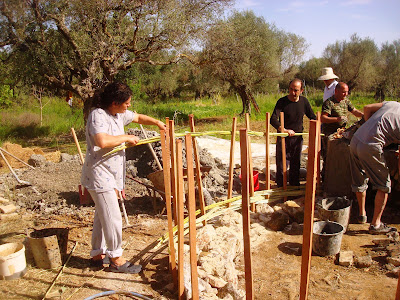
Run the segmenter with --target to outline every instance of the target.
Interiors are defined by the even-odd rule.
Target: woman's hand
[[[133,144],[131,145],[136,145],[139,141],[140,140],[139,137],[132,135],[126,135],[126,143]]]

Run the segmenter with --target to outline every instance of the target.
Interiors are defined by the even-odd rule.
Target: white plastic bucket
[[[0,279],[5,280],[9,280],[19,278],[26,274],[27,269],[26,267],[25,248],[22,243],[8,243],[0,245]]]

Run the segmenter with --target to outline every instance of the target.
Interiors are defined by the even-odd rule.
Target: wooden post
[[[321,174],[321,134],[319,134],[317,137],[318,143],[317,162],[317,184],[318,190],[321,185],[322,181]],[[318,123],[317,126],[321,126],[321,113],[319,110],[317,113],[317,119]],[[319,131],[320,132],[320,128]]]
[[[303,231],[302,259],[301,272],[300,295],[300,300],[307,300],[310,267],[311,263],[312,247],[313,224],[314,214],[316,179],[318,140],[318,135],[320,131],[320,127],[317,121],[311,120],[310,125],[308,151],[307,180],[306,184],[305,199],[304,224]]]
[[[191,278],[192,292],[192,300],[198,300],[199,298],[198,276],[197,267],[196,239],[196,214],[195,191],[194,175],[193,164],[193,152],[190,134],[186,134],[185,137],[187,168],[188,197],[189,226],[189,233],[190,255]]]
[[[241,177],[242,187],[242,207],[243,227],[244,249],[245,282],[246,290],[246,300],[254,299],[253,277],[252,270],[251,246],[250,243],[250,209],[249,211],[250,197],[249,184],[248,184],[250,175],[249,164],[249,151],[248,147],[249,145],[247,131],[246,129],[241,129],[240,132],[241,163],[241,171],[242,179]]]
[[[250,174],[249,179],[249,189],[250,197],[253,197],[254,195],[254,189],[253,170],[252,155],[251,146],[251,142],[249,137],[247,138],[248,142],[248,152],[249,158],[248,156],[249,162],[249,170]],[[245,115],[247,134],[249,130],[250,132],[250,122],[249,113],[246,113]],[[251,211],[255,212],[255,203],[252,203],[251,206]]]
[[[199,199],[200,205],[201,214],[204,215],[205,213],[205,207],[204,198],[203,187],[201,177],[201,168],[198,150],[197,143],[195,138],[193,135],[192,139],[194,154],[195,163],[196,171],[196,180],[198,188]],[[195,132],[194,119],[194,118],[193,114],[190,114],[189,117],[190,127],[192,132]],[[206,220],[204,220],[202,225],[206,225]]]
[[[400,272],[399,272],[397,289],[396,294],[395,300],[400,300]],[[400,158],[399,159],[400,161]]]
[[[160,133],[162,152],[163,169],[165,198],[167,215],[168,225],[169,247],[169,265],[175,287],[179,286],[178,285],[176,264],[175,249],[174,243],[173,224],[172,208],[171,197],[171,185],[170,174],[171,176],[170,167],[170,154],[167,142],[169,138],[169,132],[167,131],[161,130]]]
[[[174,122],[173,120],[169,120],[169,133],[170,141],[171,165],[171,191],[173,199],[173,212],[174,224],[176,225],[178,224],[177,215],[177,171],[176,162],[177,164],[176,157],[176,147],[174,129]]]
[[[235,117],[234,116],[232,124],[231,139],[230,151],[229,170],[228,189],[227,199],[231,199],[232,197],[233,184],[234,158],[234,150],[235,142],[236,130],[237,118]],[[227,206],[230,207],[231,203],[228,203]]]
[[[281,137],[282,157],[282,161],[283,179],[283,189],[286,190],[287,188],[287,169],[286,154],[285,137]],[[284,112],[280,112],[280,123],[281,133],[284,133]],[[284,197],[285,202],[286,201],[288,197]]]
[[[266,131],[265,135],[266,139],[266,190],[269,190],[270,188],[270,155],[269,157],[270,147],[269,135],[270,129],[270,114],[268,111],[266,114]],[[268,198],[268,197],[269,196],[265,197]]]
[[[78,151],[81,164],[85,163],[84,162],[84,158],[82,153],[81,150],[78,139],[77,138],[74,128],[72,126],[71,131],[72,135]]]
[[[178,299],[185,299],[184,290],[184,192],[185,194],[184,185],[183,173],[182,150],[182,140],[178,139],[176,142],[176,151],[177,173],[177,192],[176,190],[177,197],[177,201],[178,233]]]

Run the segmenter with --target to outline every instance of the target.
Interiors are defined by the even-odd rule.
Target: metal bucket
[[[56,268],[62,265],[62,261],[66,258],[68,241],[69,228],[48,228],[40,230],[36,230],[29,235],[28,239],[29,247],[33,255],[35,263],[39,268],[48,269]]]
[[[345,232],[349,223],[350,213],[352,201],[345,197],[328,197],[330,198],[325,198],[321,200],[317,203],[317,208],[321,219],[325,221],[331,221],[336,222],[340,224],[344,227],[344,232]]]
[[[319,221],[314,223],[313,230],[313,243],[312,247],[314,252],[318,255],[323,256],[328,256],[337,254],[340,250],[342,238],[344,231],[344,227],[340,224],[335,222],[329,221]]]

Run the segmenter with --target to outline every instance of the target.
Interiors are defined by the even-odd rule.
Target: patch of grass
[[[72,142],[70,128],[74,127],[77,133],[81,132],[80,140],[84,141],[84,123],[81,103],[77,104],[76,108],[71,109],[62,98],[44,98],[42,127],[40,123],[40,110],[37,100],[26,96],[14,101],[12,106],[5,109],[0,110],[0,143],[7,140],[25,145],[31,143],[41,144],[53,148],[60,149],[62,144]],[[134,100],[132,110],[148,115],[164,121],[166,116],[175,121],[176,132],[190,131],[188,121],[188,114],[194,114],[196,131],[208,131],[231,130],[233,116],[237,118],[237,129],[245,127],[245,118],[238,115],[242,110],[242,103],[240,98],[235,95],[227,97],[217,96],[213,98],[206,97],[198,99],[191,97],[180,99],[173,98],[163,101]],[[286,95],[282,93],[276,94],[258,94],[254,95],[261,112],[256,114],[253,106],[250,118],[252,131],[265,131],[265,121],[266,112],[272,113],[278,99]],[[364,105],[375,102],[372,93],[354,93],[348,96],[357,109],[362,109]],[[315,113],[321,110],[323,93],[319,91],[306,94]],[[129,127],[139,127],[136,123]],[[150,131],[157,129],[149,127]]]

